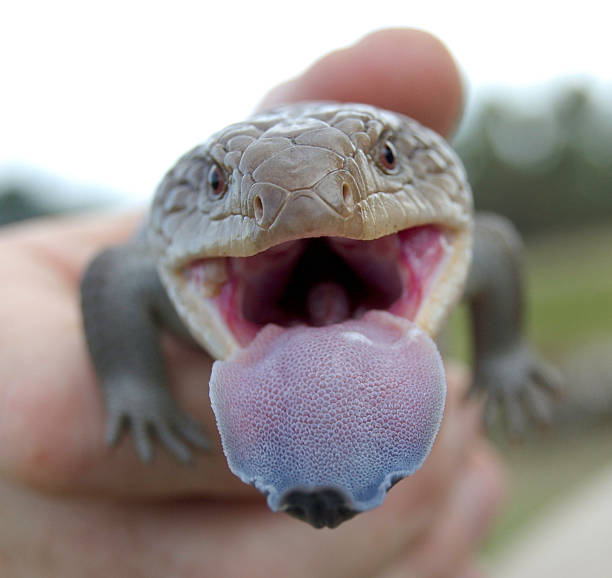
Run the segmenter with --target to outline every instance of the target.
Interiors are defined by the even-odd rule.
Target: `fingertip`
[[[323,57],[298,77],[272,90],[264,99],[259,108],[267,108],[284,103],[305,100],[333,100],[343,102],[362,102],[399,112],[412,117],[440,133],[447,135],[457,124],[463,105],[463,88],[458,68],[451,54],[442,42],[428,32],[412,29],[386,29],[373,32],[349,47],[338,50]]]

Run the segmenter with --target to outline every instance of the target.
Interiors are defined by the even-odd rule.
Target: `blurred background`
[[[552,428],[531,433],[520,446],[493,436],[508,463],[511,497],[483,551],[498,575],[514,576],[507,565],[533,527],[554,519],[554,513],[585,492],[612,467],[612,65],[612,41],[604,2],[584,0],[579,5],[517,0],[510,2],[387,3],[357,2],[337,4],[312,0],[301,5],[284,2],[214,3],[176,1],[172,3],[107,2],[94,4],[59,0],[52,2],[11,2],[0,9],[0,225],[42,215],[121,205],[143,205],[167,168],[185,151],[222,126],[246,117],[269,88],[299,72],[324,53],[351,43],[372,30],[392,26],[421,27],[439,36],[454,52],[466,80],[466,113],[453,141],[467,168],[479,208],[506,214],[516,223],[526,239],[529,277],[529,332],[535,344],[567,374],[567,396],[557,408]],[[453,322],[458,331],[466,323],[461,310]],[[602,492],[612,497],[611,479]]]

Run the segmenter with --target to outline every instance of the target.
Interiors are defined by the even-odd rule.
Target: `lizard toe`
[[[160,422],[155,425],[155,432],[157,436],[166,449],[175,457],[184,464],[188,464],[192,462],[192,453],[188,446],[187,446],[166,422]]]
[[[534,361],[531,373],[533,380],[551,397],[555,399],[562,399],[564,396],[564,386],[565,380],[561,371],[554,366],[540,359]]]
[[[139,419],[137,420],[131,420],[132,435],[135,448],[141,460],[146,463],[151,462],[153,457],[153,446],[151,438],[151,428],[145,419]]]
[[[176,416],[173,425],[177,432],[192,445],[198,449],[205,450],[211,450],[211,444],[202,427],[199,423],[188,415],[181,412],[180,415]]]

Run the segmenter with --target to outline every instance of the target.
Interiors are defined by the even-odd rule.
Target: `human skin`
[[[3,272],[0,297],[0,563],[3,578],[42,576],[179,578],[251,576],[381,577],[403,576],[465,578],[479,575],[473,564],[474,552],[503,494],[503,478],[498,461],[480,435],[479,406],[464,399],[468,378],[458,367],[449,367],[447,410],[433,451],[420,472],[393,487],[382,506],[332,530],[316,530],[285,515],[270,513],[262,496],[230,474],[222,453],[206,389],[212,361],[198,349],[167,337],[165,343],[171,385],[180,404],[202,423],[214,446],[209,453],[199,453],[189,468],[159,450],[152,465],[142,464],[127,441],[111,451],[104,446],[104,411],[85,346],[79,309],[79,281],[86,264],[102,247],[124,241],[132,235],[142,215],[108,215],[46,220],[5,228],[0,234],[0,260]],[[408,114],[445,135],[455,126],[462,106],[462,89],[456,66],[446,49],[432,36],[413,30],[384,30],[370,35],[353,46],[328,55],[298,77],[270,92],[261,107],[303,99],[349,100],[369,103]]]

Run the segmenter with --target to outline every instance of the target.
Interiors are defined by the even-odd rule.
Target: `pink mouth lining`
[[[253,257],[225,259],[227,279],[212,300],[240,346],[246,347],[264,326],[271,322],[288,327],[298,324],[315,325],[326,325],[352,318],[358,318],[369,309],[380,309],[409,320],[413,321],[448,251],[448,240],[441,228],[435,225],[425,225],[404,230],[396,234],[370,241],[363,241],[334,238],[325,239],[326,249],[314,257],[315,267],[309,263],[314,276],[318,273],[317,260],[340,257],[356,275],[355,279],[346,281],[347,285],[363,284],[354,294],[342,282],[336,279],[329,283],[324,277],[306,291],[307,297],[317,295],[317,300],[325,302],[332,312],[329,321],[314,322],[304,313],[294,315],[276,312],[276,301],[285,299],[286,286],[292,287],[291,278],[307,259],[306,255],[311,240],[292,241],[270,249]],[[206,264],[211,260],[201,259],[190,264],[184,272],[189,283],[200,285],[207,280]],[[300,287],[304,284],[299,279],[296,285]],[[332,275],[337,266],[331,265]],[[302,273],[307,279],[311,274]]]

